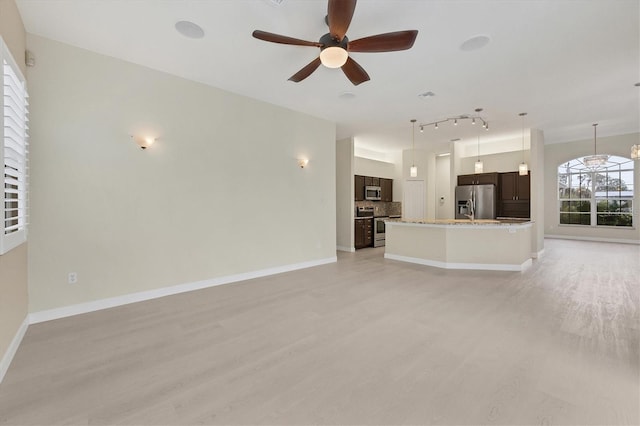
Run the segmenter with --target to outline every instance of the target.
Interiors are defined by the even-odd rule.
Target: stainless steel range
[[[374,231],[373,240],[374,247],[380,247],[385,246],[385,220],[389,219],[388,215],[383,217],[378,217],[374,218],[374,225],[373,227]]]

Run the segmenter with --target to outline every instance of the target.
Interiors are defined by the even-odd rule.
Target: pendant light
[[[598,123],[593,124],[594,132],[594,154],[590,156],[583,157],[583,162],[586,167],[592,170],[596,170],[602,167],[608,160],[609,156],[601,154],[602,155],[597,155],[596,134],[596,130]]]
[[[477,155],[478,155],[477,161],[475,163],[474,168],[474,172],[477,173],[483,173],[483,163],[479,158],[479,144],[480,136],[478,135]]]
[[[519,166],[518,171],[519,169],[519,175],[524,176],[528,174],[528,165],[526,164],[524,160],[525,155],[524,144],[524,124],[525,116],[528,114],[525,112],[519,114],[522,118],[522,162]]]
[[[640,144],[636,144],[631,147],[631,159],[636,160],[640,160]]]
[[[412,165],[410,168],[410,177],[417,177],[417,168],[415,165],[415,127],[416,119],[411,119],[412,127]]]

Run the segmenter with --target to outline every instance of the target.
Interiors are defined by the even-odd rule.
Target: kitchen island
[[[496,220],[452,220],[427,220],[423,221],[395,220],[386,221],[386,237],[385,258],[448,269],[464,269],[522,271],[531,266],[531,243],[532,221]]]

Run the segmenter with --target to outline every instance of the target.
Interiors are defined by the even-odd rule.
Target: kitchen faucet
[[[466,205],[469,212],[470,210],[470,214],[465,214],[465,216],[469,218],[472,221],[474,221],[475,211],[475,191],[473,191],[471,195],[472,199],[467,200]]]

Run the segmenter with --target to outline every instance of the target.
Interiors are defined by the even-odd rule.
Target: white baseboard
[[[29,323],[32,324],[91,312],[177,294],[226,284],[287,272],[337,262],[337,256],[327,258],[270,268],[195,282],[183,284],[103,299],[42,311],[31,313],[29,317]]]
[[[606,242],[615,243],[636,244],[640,244],[640,240],[622,239],[608,238],[575,236],[563,235],[545,234],[544,238],[555,239],[579,240],[583,241]]]
[[[384,257],[389,259],[435,267],[446,269],[487,270],[506,271],[515,271],[520,272],[525,270],[532,265],[532,260],[528,259],[520,265],[516,264],[489,264],[467,263],[451,263],[424,259],[397,255],[385,253]]]
[[[29,316],[26,316],[16,333],[5,353],[0,361],[0,383],[2,382],[7,371],[28,328],[29,322]]]
[[[336,250],[346,252],[355,252],[355,248],[351,247],[341,246],[336,246]]]
[[[537,252],[532,252],[531,257],[535,259],[540,259],[543,255],[545,251],[545,249],[543,249]]]

